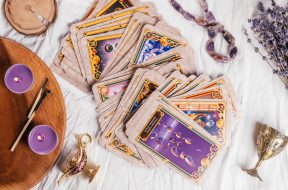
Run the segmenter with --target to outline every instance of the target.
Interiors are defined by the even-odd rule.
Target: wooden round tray
[[[1,128],[0,137],[0,190],[9,189],[13,190],[28,189],[37,184],[45,175],[55,162],[59,156],[64,139],[66,128],[66,119],[65,106],[62,94],[57,82],[52,73],[42,60],[29,50],[23,46],[13,41],[4,38],[0,38],[0,124]],[[40,124],[45,124],[49,125],[55,129],[58,135],[59,142],[55,150],[51,153],[47,155],[37,155],[30,150],[27,139],[29,129]],[[22,63],[28,66],[32,71],[34,75],[35,81],[32,89],[25,93],[20,95],[14,94],[7,89],[4,82],[4,76],[7,69],[12,65],[18,63]],[[20,141],[13,153],[9,149],[25,123],[27,115],[46,77],[48,78],[47,88],[53,91],[53,93],[49,94],[36,114],[28,129]]]
[[[55,0],[5,0],[4,7],[4,12],[7,19],[14,29],[23,34],[30,35],[34,35],[40,34],[46,31],[49,24],[53,22],[55,18],[56,14],[56,9],[57,9]]]

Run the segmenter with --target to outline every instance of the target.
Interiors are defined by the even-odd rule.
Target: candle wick
[[[44,140],[44,136],[40,134],[37,136],[37,139],[38,141],[43,142]]]
[[[19,82],[23,81],[22,80],[20,76],[17,76],[13,78],[14,81],[19,83]]]

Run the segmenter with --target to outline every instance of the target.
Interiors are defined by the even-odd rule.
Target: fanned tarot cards
[[[225,151],[238,117],[238,103],[231,83],[226,75],[215,79],[205,74],[197,74],[194,65],[194,52],[176,28],[168,25],[157,12],[153,3],[142,3],[137,0],[108,0],[106,1],[95,1],[90,9],[80,22],[72,24],[68,33],[61,41],[61,47],[53,62],[51,67],[54,72],[84,93],[92,92],[95,98],[99,131],[97,137],[100,146],[131,163],[139,166],[151,168],[165,165],[196,183],[212,168],[218,157],[221,159],[220,151]]]

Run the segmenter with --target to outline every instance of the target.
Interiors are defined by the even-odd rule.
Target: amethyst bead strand
[[[208,10],[208,5],[206,1],[204,0],[200,0],[200,5],[204,16],[196,18],[195,16],[188,12],[184,10],[182,6],[175,0],[170,0],[170,3],[173,8],[177,11],[182,14],[185,19],[189,21],[192,21],[203,27],[207,28],[209,39],[206,44],[206,50],[209,55],[216,61],[218,62],[225,63],[232,61],[237,56],[238,50],[236,46],[235,45],[235,39],[232,34],[225,30],[223,25],[217,22],[216,21],[215,17],[212,12]],[[227,56],[215,52],[214,45],[214,40],[216,36],[219,32],[220,33],[228,44],[227,51],[228,51]]]

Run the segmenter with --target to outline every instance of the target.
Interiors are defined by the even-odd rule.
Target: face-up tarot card
[[[200,177],[212,161],[219,150],[219,146],[215,140],[208,134],[204,131],[194,122],[182,115],[177,111],[160,102],[152,104],[148,110],[144,114],[142,111],[143,117],[136,127],[135,132],[130,135],[129,139],[141,147],[147,152],[162,160],[166,163],[173,169],[191,179],[194,181],[198,181]],[[127,125],[129,125],[128,121]]]
[[[172,62],[174,62],[181,59],[187,64],[186,68],[190,68],[187,70],[193,70],[192,73],[195,69],[194,68],[193,60],[193,56],[189,55],[189,48],[188,48],[184,46],[181,46],[174,48],[170,51],[165,52],[155,57],[153,57],[135,66],[138,67],[143,67],[141,68],[147,67],[149,68],[155,66],[164,66],[169,63]]]
[[[124,91],[127,87],[129,84],[132,77],[131,75],[126,75],[128,76],[125,76],[117,78],[111,80],[98,83],[94,84],[92,89],[94,93],[94,95],[96,99],[96,104],[97,106],[101,103],[105,101],[106,101],[120,92]]]
[[[81,51],[84,63],[85,63],[84,67],[87,79],[87,82],[91,84],[99,79],[101,74],[105,67],[110,57],[113,53],[113,51],[116,47],[118,42],[123,34],[124,30],[121,29],[113,32],[109,32],[104,34],[96,35],[92,37],[83,37],[81,40]]]
[[[186,45],[187,42],[182,38],[172,33],[167,32],[164,30],[151,25],[145,25],[139,39],[133,54],[131,61],[131,65],[134,66],[139,64],[153,57],[155,57],[161,54],[181,45]]]
[[[81,47],[81,39],[84,37],[92,37],[100,34],[114,31],[126,28],[130,19],[132,19],[129,16],[123,17],[116,19],[110,20],[96,25],[96,26],[85,28],[87,29],[79,30],[76,34],[77,41],[75,41],[75,33],[71,34],[72,37],[73,35],[73,44],[75,44],[79,47]],[[76,57],[79,63],[83,65],[83,59],[81,56],[81,51],[80,54],[76,53]]]
[[[239,108],[239,104],[236,97],[234,90],[230,81],[228,77],[224,76],[220,76],[222,77],[217,78],[206,84],[200,85],[198,89],[201,90],[218,86],[220,86],[224,88],[226,88],[233,111],[236,118],[239,117],[238,113]]]
[[[226,101],[220,100],[197,100],[199,101],[183,99],[181,100],[172,100],[171,102],[176,105],[179,109],[183,111],[186,115],[194,120],[200,126],[221,143],[223,143],[225,139],[226,131],[228,125],[227,113],[228,109],[227,106],[228,106]]]

